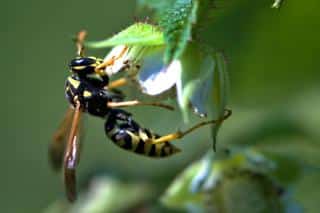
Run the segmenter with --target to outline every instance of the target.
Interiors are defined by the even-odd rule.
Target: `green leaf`
[[[164,33],[164,38],[166,43],[166,47],[164,59],[165,63],[170,63],[174,59],[179,58],[182,54],[187,45],[188,41],[190,41],[192,36],[192,26],[196,20],[196,14],[198,3],[197,1],[187,0],[177,0],[175,4],[169,9],[166,12],[163,16],[160,25],[163,29]]]
[[[193,42],[188,44],[183,54],[181,55],[180,60],[182,71],[181,76],[177,83],[177,94],[178,102],[182,111],[183,115],[185,121],[188,121],[189,104],[191,99],[199,87],[204,82],[205,78],[208,74],[208,73],[213,72],[214,63],[212,59],[211,55],[207,54],[197,43]]]
[[[126,45],[133,46],[131,45],[151,46],[155,46],[164,45],[164,41],[163,34],[159,28],[159,27],[150,24],[142,23],[135,23],[126,29],[120,32],[112,37],[105,40],[99,41],[89,41],[85,42],[85,46],[91,48],[103,48],[120,45]]]
[[[221,2],[220,2],[216,0],[197,0],[198,4],[197,15],[196,13],[197,18],[197,22],[196,23],[193,27],[193,36],[194,34],[197,38],[202,36],[201,35],[202,30],[206,29],[206,25],[207,27],[214,19],[219,10],[217,10],[217,5],[218,3],[220,7],[222,7]]]
[[[213,100],[213,104],[211,105],[214,119],[218,119],[223,117],[224,116],[227,103],[228,89],[228,78],[225,59],[222,53],[217,52],[214,54],[214,58],[216,63],[213,80],[214,81],[212,90]],[[218,131],[223,122],[219,122],[219,123],[212,125],[213,150],[214,149],[215,151],[216,147],[217,137]]]

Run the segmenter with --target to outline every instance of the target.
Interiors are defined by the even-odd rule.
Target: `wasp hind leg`
[[[158,102],[143,102],[136,100],[131,100],[133,101],[114,102],[108,102],[107,105],[110,108],[128,107],[135,106],[151,106],[160,107],[169,110],[174,110],[174,108],[172,106]]]
[[[148,143],[155,144],[159,144],[183,138],[186,135],[192,132],[197,129],[206,125],[212,124],[216,124],[220,123],[224,120],[228,118],[232,113],[232,111],[230,110],[225,110],[225,113],[223,117],[219,119],[201,122],[188,129],[185,131],[176,131],[178,132],[168,134],[155,139],[151,139],[147,140]]]

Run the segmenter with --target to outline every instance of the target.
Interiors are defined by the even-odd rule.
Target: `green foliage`
[[[190,99],[194,94],[196,90],[206,79],[203,78],[208,72],[211,73],[213,72],[214,62],[210,55],[206,53],[201,49],[197,43],[189,43],[185,50],[180,58],[182,69],[181,77],[180,82],[177,87],[178,100],[184,116],[185,120],[187,120],[188,114],[188,108]],[[204,103],[199,103],[202,104]]]
[[[220,212],[224,213],[233,212],[281,212],[282,208],[282,202],[278,194],[278,187],[266,174],[271,171],[273,167],[270,167],[269,161],[263,158],[260,154],[251,151],[249,152],[236,153],[219,160],[217,158],[211,165],[211,170],[209,176],[205,181],[203,190],[197,192],[193,192],[189,189],[194,178],[199,172],[205,161],[201,160],[192,164],[181,174],[175,179],[162,198],[162,202],[166,205],[174,208],[187,209],[195,209],[199,212]]]
[[[198,5],[197,1],[187,0],[177,0],[173,6],[166,11],[162,17],[160,24],[163,30],[166,43],[166,48],[165,53],[164,60],[167,64],[173,60],[179,58],[182,54],[187,45],[188,41],[192,40],[192,26],[196,20],[196,13]]]
[[[277,213],[283,212],[283,208],[277,187],[270,179],[263,175],[261,175],[244,171],[233,175],[227,176],[216,189],[215,193],[212,194],[213,205],[210,207],[217,212],[226,213],[231,213],[235,212],[240,213],[245,213],[249,212],[252,213],[273,212]]]
[[[215,120],[216,119],[223,117],[225,110],[227,106],[228,90],[229,85],[228,82],[228,76],[225,59],[222,53],[218,52],[214,53],[214,59],[216,63],[216,65],[214,71],[213,82],[214,80],[212,91],[213,98],[213,102],[211,106],[214,116]],[[213,148],[216,149],[217,136],[218,132],[219,129],[222,124],[222,122],[213,125],[212,128]]]
[[[217,0],[196,0],[198,5],[197,7],[196,18],[196,22],[193,26],[192,35],[197,39],[202,37],[203,29],[204,29],[210,25],[214,19],[213,18],[218,11],[216,7],[217,7]]]
[[[127,45],[134,46],[132,45],[151,46],[155,46],[164,45],[163,33],[161,32],[159,28],[153,25],[148,24],[144,23],[135,23],[124,30],[120,32],[112,37],[105,40],[99,41],[89,41],[85,42],[85,46],[92,48],[103,48],[120,45]]]

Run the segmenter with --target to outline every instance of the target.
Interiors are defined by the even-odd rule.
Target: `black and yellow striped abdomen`
[[[147,135],[145,131],[141,129],[140,129],[139,133],[130,131],[131,130],[119,129],[115,130],[117,131],[112,131],[108,135],[111,140],[117,145],[121,148],[125,149],[125,150],[133,152],[137,154],[144,155],[150,157],[161,158],[170,156],[180,151],[180,150],[169,142],[166,142],[158,144],[154,144],[150,143],[148,139],[152,139],[151,140],[159,137],[152,134],[151,137],[143,137]]]
[[[172,155],[180,151],[177,147],[168,142],[161,143],[157,144],[152,144],[152,140],[161,137],[158,135],[153,133],[147,129],[141,127],[134,121],[130,117],[130,120],[126,122],[120,123],[118,119],[114,119],[111,114],[105,125],[105,130],[107,135],[115,144],[121,148],[134,153],[150,157],[159,158],[167,157]]]

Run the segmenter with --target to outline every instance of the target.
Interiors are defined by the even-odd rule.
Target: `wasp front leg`
[[[124,86],[128,83],[128,79],[124,77],[122,78],[120,78],[109,83],[106,87],[108,89],[113,89],[119,87]]]
[[[114,65],[116,61],[123,57],[127,52],[129,48],[127,47],[129,46],[123,46],[123,47],[117,55],[113,56],[112,56],[108,59],[104,61],[104,62],[100,64],[95,68],[95,72],[99,74],[104,74],[104,71],[103,71],[106,67]]]

